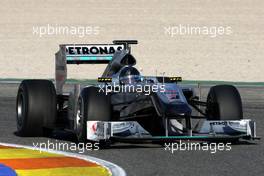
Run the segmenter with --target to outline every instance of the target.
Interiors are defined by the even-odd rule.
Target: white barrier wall
[[[19,0],[1,0],[0,8],[0,78],[54,78],[54,54],[59,49],[58,45],[64,43],[109,43],[115,39],[138,39],[139,44],[133,47],[132,51],[137,59],[138,63],[137,67],[143,69],[143,73],[147,75],[164,72],[168,75],[180,76],[188,80],[214,80],[264,82],[264,20],[264,1],[260,0],[244,1],[235,1],[225,0],[207,1],[201,0],[197,1],[167,0],[162,1],[158,0],[153,1],[145,0],[134,1],[122,0],[113,1],[79,0],[66,1],[62,0],[28,0],[27,3]],[[69,77],[79,79],[97,78],[102,72],[105,65],[70,65],[68,71]]]

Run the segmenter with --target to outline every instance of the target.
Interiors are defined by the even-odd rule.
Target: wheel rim
[[[17,118],[18,128],[20,129],[23,123],[23,121],[25,113],[25,101],[24,97],[22,93],[19,93],[18,99],[17,102]]]

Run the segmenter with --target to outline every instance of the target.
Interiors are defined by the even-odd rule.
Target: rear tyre
[[[77,114],[76,121],[77,127],[76,131],[77,137],[79,142],[83,142],[87,141],[87,121],[110,121],[112,116],[112,113],[111,100],[109,95],[105,95],[105,93],[101,92],[99,92],[99,88],[95,87],[88,87],[83,89],[79,97],[77,108]]]
[[[211,87],[211,88],[208,94],[207,101],[207,106],[206,111],[208,119],[209,120],[239,120],[243,118],[242,103],[240,95],[238,91],[234,86],[230,85],[218,85]]]
[[[44,127],[50,126],[55,124],[56,118],[56,93],[55,88],[52,82],[47,80],[23,80],[19,87],[17,95],[16,107],[17,127],[17,131],[18,135],[23,136],[42,136]]]

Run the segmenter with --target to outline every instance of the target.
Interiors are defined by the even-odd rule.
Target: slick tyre
[[[56,118],[56,92],[54,86],[52,82],[48,80],[24,80],[20,85],[18,90],[16,104],[16,109],[17,131],[18,135],[23,136],[42,136],[44,131],[44,127],[55,124]]]
[[[77,137],[79,142],[83,142],[87,141],[87,121],[110,121],[112,116],[112,112],[111,101],[110,96],[105,94],[105,93],[99,91],[99,88],[95,87],[87,87],[82,90],[78,100],[76,121],[77,127],[76,131]]]
[[[243,118],[242,103],[240,95],[238,91],[234,86],[230,85],[218,85],[211,87],[211,88],[208,94],[207,101],[207,106],[206,111],[208,119],[209,120],[239,120]]]

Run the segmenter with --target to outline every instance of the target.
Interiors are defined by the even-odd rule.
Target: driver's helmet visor
[[[141,76],[139,75],[127,75],[129,76],[120,77],[120,82],[123,84],[133,84],[137,83],[141,81]]]

